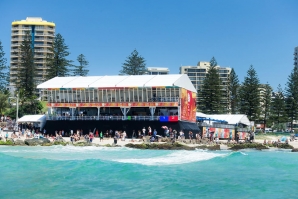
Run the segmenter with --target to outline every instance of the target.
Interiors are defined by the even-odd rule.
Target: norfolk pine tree
[[[131,54],[131,55],[127,57],[127,58],[123,64],[122,66],[122,70],[120,70],[120,75],[143,75],[147,71],[146,66],[145,59],[141,56],[139,54],[137,50],[134,50]]]
[[[238,92],[239,86],[239,82],[238,77],[235,72],[233,68],[232,69],[230,73],[229,80],[228,91],[229,89],[229,101],[231,108],[231,114],[237,114],[239,111],[239,96]]]
[[[13,81],[19,93],[20,92],[22,91],[24,99],[29,98],[30,98],[34,95],[36,87],[35,76],[36,71],[36,67],[34,61],[34,52],[32,46],[30,33],[28,32],[27,31],[21,44],[18,51],[19,61],[17,67],[17,78]]]
[[[207,73],[200,91],[199,92],[199,96],[198,101],[199,108],[203,113],[210,114],[217,114],[222,113],[221,98],[222,100],[221,89],[221,83],[219,75],[218,70],[216,67],[217,63],[214,57],[213,57],[210,62],[210,66]]]
[[[6,86],[8,86],[9,80],[9,67],[7,65],[7,59],[3,56],[5,56],[5,54],[3,50],[2,42],[0,40],[0,92],[6,93],[7,89],[6,91]]]
[[[286,109],[289,120],[291,123],[291,129],[293,129],[293,121],[296,120],[297,120],[298,102],[298,68],[296,67],[295,66],[288,78],[288,80],[286,90]]]
[[[82,54],[80,54],[77,58],[77,62],[78,60],[79,64],[78,66],[74,66],[75,69],[73,71],[73,75],[76,76],[87,76],[89,71],[89,70],[86,69],[89,63],[86,59],[84,55]]]
[[[72,61],[67,59],[67,57],[70,53],[68,51],[68,46],[65,44],[64,39],[61,34],[58,33],[55,37],[51,48],[49,50],[52,52],[47,54],[47,58],[46,60],[48,69],[46,79],[50,79],[58,76],[59,77],[64,77],[69,75],[71,63]]]
[[[240,113],[242,114],[246,114],[251,121],[255,121],[258,119],[260,112],[260,99],[259,80],[257,74],[255,70],[252,65],[251,65],[249,69],[242,85],[239,90],[240,102]]]
[[[272,101],[271,116],[272,119],[275,124],[277,123],[278,124],[287,122],[287,119],[286,106],[284,94],[280,84],[279,83],[277,90],[277,92],[275,92],[275,95]]]
[[[263,120],[264,124],[264,129],[263,129],[265,132],[265,128],[267,127],[267,122],[270,117],[271,109],[271,105],[272,101],[271,98],[272,94],[272,90],[271,86],[267,83],[268,84],[262,85],[263,91],[263,95],[261,99],[261,113],[260,120]]]

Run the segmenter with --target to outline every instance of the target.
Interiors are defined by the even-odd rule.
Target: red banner
[[[107,102],[108,103],[104,102],[100,103],[47,103],[47,106],[50,107],[176,107],[178,106],[178,102]]]
[[[181,120],[191,121],[192,122],[196,122],[196,94],[192,92],[185,89],[181,89]]]
[[[178,116],[169,116],[168,119],[169,122],[177,122],[178,120]]]

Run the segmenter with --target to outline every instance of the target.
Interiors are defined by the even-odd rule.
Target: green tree
[[[46,79],[50,79],[59,76],[59,77],[63,77],[68,76],[70,71],[69,67],[73,66],[71,65],[72,61],[67,59],[67,57],[70,53],[68,51],[68,46],[65,44],[64,39],[61,34],[58,33],[55,37],[52,46],[49,50],[52,53],[48,53],[46,61],[49,68],[46,73]]]
[[[261,119],[264,123],[264,132],[268,121],[270,117],[271,107],[271,102],[272,102],[271,98],[272,94],[272,90],[271,86],[267,83],[267,84],[259,86],[261,87],[262,92],[260,102],[261,100],[261,110],[260,121]]]
[[[228,90],[230,95],[229,96],[229,101],[231,108],[231,114],[237,114],[239,111],[239,96],[238,92],[239,86],[239,82],[238,77],[233,68],[232,69],[229,77]]]
[[[5,55],[2,44],[1,40],[0,42],[0,92],[5,92],[6,90],[6,86],[8,86],[9,80],[9,67],[7,65],[7,59],[4,57]]]
[[[291,123],[291,128],[293,128],[293,121],[296,120],[297,120],[298,104],[298,68],[296,67],[295,66],[288,78],[288,81],[286,87],[286,108],[287,114]]]
[[[244,81],[241,86],[239,90],[240,102],[240,113],[245,114],[248,116],[249,120],[254,121],[255,121],[259,118],[260,110],[260,99],[259,80],[257,74],[255,70],[252,65],[251,65],[248,71],[247,70],[247,75],[244,79]]]
[[[280,84],[279,83],[277,90],[278,91],[274,93],[274,97],[272,101],[271,116],[271,117],[275,124],[277,123],[278,124],[287,122],[286,104],[283,90],[282,89]]]
[[[0,92],[0,114],[3,114],[5,110],[5,109],[9,107],[8,100],[8,96],[9,98],[8,94],[7,94]]]
[[[147,71],[146,66],[145,59],[141,56],[139,54],[137,50],[135,50],[131,53],[130,57],[129,55],[125,61],[122,66],[122,70],[120,70],[120,74],[123,75],[143,75]]]
[[[17,77],[13,79],[12,80],[12,81],[15,85],[18,91],[23,90],[25,98],[33,96],[35,92],[36,86],[35,79],[36,67],[34,63],[34,54],[32,46],[31,37],[29,33],[30,32],[26,32],[24,39],[20,45],[18,53],[19,59],[16,71],[17,73]]]
[[[81,54],[77,57],[77,62],[78,60],[79,64],[78,66],[74,66],[75,69],[73,71],[73,75],[76,76],[87,76],[87,75],[89,71],[89,70],[86,69],[89,63],[86,59],[84,55],[82,54]]]
[[[222,99],[221,88],[221,81],[219,75],[217,67],[216,69],[217,64],[216,59],[213,57],[210,62],[210,66],[206,75],[206,77],[203,82],[203,84],[199,92],[198,104],[199,108],[203,113],[210,114],[217,114],[222,113],[222,107],[221,103]]]

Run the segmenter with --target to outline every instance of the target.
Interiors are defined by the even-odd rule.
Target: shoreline
[[[282,143],[280,144],[281,148],[276,146],[264,145],[263,140],[257,139],[252,143],[248,143],[228,144],[226,140],[220,140],[219,144],[211,143],[202,143],[198,144],[190,143],[186,143],[178,141],[174,142],[148,142],[148,140],[143,141],[142,139],[133,139],[129,138],[124,140],[118,139],[116,145],[113,138],[104,138],[102,141],[97,137],[93,139],[92,143],[88,143],[83,139],[76,142],[71,143],[69,137],[63,137],[63,140],[54,140],[51,138],[47,140],[51,141],[44,144],[37,144],[31,145],[25,144],[25,140],[38,141],[43,139],[39,139],[29,138],[28,140],[24,137],[19,138],[14,138],[12,143],[12,138],[8,138],[9,144],[5,144],[5,138],[0,141],[0,145],[5,146],[51,146],[55,145],[70,146],[84,146],[107,147],[126,147],[139,149],[160,150],[158,149],[171,150],[193,150],[197,149],[210,150],[239,150],[246,149],[267,150],[278,149],[276,150],[284,149],[289,150],[298,151],[298,141],[293,141],[288,143],[288,145]],[[189,142],[189,140],[187,139],[184,141]]]

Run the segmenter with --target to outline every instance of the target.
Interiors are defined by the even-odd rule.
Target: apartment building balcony
[[[20,37],[16,38],[13,38],[10,40],[15,41],[23,41],[23,38],[18,38]]]
[[[34,55],[35,58],[46,58],[46,55]]]
[[[37,36],[47,36],[54,37],[54,34],[51,34],[39,33],[34,34]]]
[[[49,44],[34,44],[34,46],[48,46],[49,47],[53,45]]]
[[[16,46],[20,46],[22,44],[16,43],[11,44],[12,47]]]
[[[52,52],[45,49],[34,49],[34,52],[46,52],[50,53]]]
[[[29,27],[12,27],[12,30],[30,30],[33,28]]]

